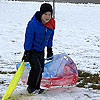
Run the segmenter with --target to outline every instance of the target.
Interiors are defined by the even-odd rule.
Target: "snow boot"
[[[41,88],[37,90],[39,91],[38,94],[43,94],[47,91],[45,89],[41,89]]]
[[[29,94],[34,94],[34,95],[39,93],[39,91],[33,88],[29,87],[27,87],[27,90]]]

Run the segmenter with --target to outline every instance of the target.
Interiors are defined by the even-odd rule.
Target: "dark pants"
[[[29,87],[31,87],[35,89],[39,89],[40,88],[41,78],[42,80],[42,75],[44,68],[44,51],[40,52],[37,52],[33,50],[32,51],[30,59],[31,70],[30,71],[28,80],[27,85],[29,85]]]

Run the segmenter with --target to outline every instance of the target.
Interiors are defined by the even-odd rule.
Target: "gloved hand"
[[[30,60],[30,50],[25,50],[22,60],[23,61],[24,59],[24,62],[29,62]]]
[[[47,60],[52,60],[53,56],[52,58],[53,54],[52,48],[48,47],[47,48],[47,58],[50,58]]]

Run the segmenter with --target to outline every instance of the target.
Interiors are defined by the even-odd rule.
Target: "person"
[[[55,21],[53,17],[52,18],[53,9],[52,11],[52,6],[48,3],[43,3],[40,8],[40,11],[37,11],[28,23],[26,30],[25,36],[24,49],[25,50],[24,53],[22,60],[26,61],[24,62],[29,62],[31,67],[31,71],[30,69],[27,85],[28,85],[27,89],[28,93],[35,93],[38,89],[38,93],[43,93],[44,89],[41,89],[40,86],[41,81],[42,77],[42,75],[44,68],[44,50],[46,46],[47,48],[47,56],[48,58],[53,56],[53,52],[52,48],[53,44],[53,39],[55,27]]]

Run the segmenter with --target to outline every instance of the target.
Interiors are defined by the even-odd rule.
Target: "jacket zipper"
[[[45,40],[45,38],[47,31],[47,27],[45,27],[45,30],[44,39],[41,46],[41,48]]]
[[[47,32],[47,27],[45,27],[45,31],[43,43],[44,43],[46,34]]]

